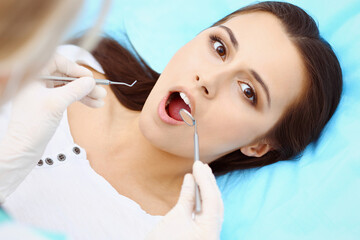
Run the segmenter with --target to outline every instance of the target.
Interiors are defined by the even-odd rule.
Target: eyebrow
[[[236,50],[238,49],[238,42],[235,37],[231,29],[223,25],[219,25],[219,27],[226,30],[226,31],[229,35],[231,41],[233,45]]]
[[[269,108],[271,104],[271,100],[268,87],[267,86],[264,82],[260,76],[256,71],[251,69],[250,72],[253,77],[263,88],[265,92],[267,97],[268,104]],[[231,41],[235,49],[238,50],[238,41],[237,41],[233,32],[231,29],[223,25],[219,25],[219,27],[225,30],[229,35]]]
[[[268,105],[270,108],[271,102],[271,100],[268,88],[267,86],[262,79],[259,74],[255,71],[251,69],[250,72],[251,74],[257,82],[261,83],[260,84],[263,88],[265,92],[267,97]]]

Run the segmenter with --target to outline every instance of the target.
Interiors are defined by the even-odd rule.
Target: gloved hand
[[[164,217],[154,229],[147,235],[146,240],[216,240],[220,239],[220,234],[223,217],[223,203],[221,198],[221,194],[217,186],[215,178],[209,166],[198,161],[196,161],[193,166],[193,175],[189,174],[185,175],[179,199],[174,208],[167,214]],[[200,193],[202,201],[202,211],[193,218],[192,214],[194,210],[195,200],[195,184],[194,177],[200,189]]]
[[[11,119],[5,137],[1,140],[0,147],[0,202],[3,202],[8,195],[16,188],[39,161],[44,151],[47,144],[55,132],[66,109],[70,104],[78,100],[91,107],[100,107],[104,104],[102,100],[106,95],[106,91],[103,87],[96,86],[91,71],[73,62],[62,56],[57,54],[50,62],[49,66],[41,73],[45,75],[60,74],[72,77],[82,77],[63,86],[55,88],[49,88],[49,84],[42,81],[33,81],[21,90],[15,98],[13,102]]]

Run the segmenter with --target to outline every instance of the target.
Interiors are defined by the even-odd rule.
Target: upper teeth
[[[190,102],[188,98],[185,93],[181,92],[180,91],[180,96],[187,105],[189,105],[190,109],[191,107]]]

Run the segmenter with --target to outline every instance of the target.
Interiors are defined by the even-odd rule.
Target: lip
[[[158,114],[161,120],[166,123],[168,124],[175,125],[186,124],[182,121],[178,121],[170,117],[166,111],[165,107],[166,105],[166,103],[170,95],[174,92],[181,92],[185,93],[188,98],[190,102],[191,108],[191,113],[194,117],[195,109],[195,103],[194,99],[190,93],[185,88],[181,87],[176,87],[172,89],[168,92],[168,93],[161,101],[159,104],[158,109]]]

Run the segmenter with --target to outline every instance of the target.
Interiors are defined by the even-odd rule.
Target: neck
[[[138,195],[145,195],[154,197],[164,203],[168,206],[164,212],[173,207],[178,198],[184,175],[192,170],[192,159],[184,159],[174,155],[165,152],[151,144],[143,135],[139,127],[139,112],[128,117],[125,114],[113,115],[113,118],[123,120],[114,121],[112,126],[107,126],[111,129],[117,129],[117,125],[127,126],[112,134],[113,139],[110,139],[111,143],[111,149],[107,158],[101,160],[101,164],[105,167],[111,166],[112,171],[105,170],[109,173],[107,180],[116,187],[119,182],[130,184],[134,187],[122,193],[135,200],[136,200]],[[143,204],[143,208],[151,212],[152,206],[148,208]],[[117,189],[124,189],[124,186],[120,184]],[[152,201],[146,201],[147,204]]]
[[[126,153],[128,161],[127,160],[128,167],[133,169],[135,171],[139,171],[141,176],[150,179],[156,180],[160,183],[172,182],[177,179],[182,179],[187,172],[191,172],[192,163],[192,159],[186,159],[168,153],[154,146],[144,137],[139,128],[138,120],[138,116],[132,123],[128,129],[127,136],[123,136],[128,140],[123,146],[123,148]]]
[[[117,189],[117,184],[121,184],[125,183],[134,185],[134,189],[149,190],[156,196],[168,196],[167,202],[176,201],[182,184],[183,178],[186,173],[191,172],[193,160],[181,158],[163,151],[150,143],[143,135],[138,125],[140,112],[128,110],[120,104],[110,89],[107,89],[108,95],[105,100],[105,106],[100,109],[90,109],[80,104],[76,105],[78,109],[69,110],[69,114],[78,116],[78,124],[74,125],[71,121],[75,116],[68,116],[74,139],[78,144],[86,149],[89,161],[94,170],[104,177],[107,180]],[[83,121],[84,117],[88,118],[90,123]],[[89,133],[88,129],[93,129]],[[76,136],[82,137],[77,139]]]

